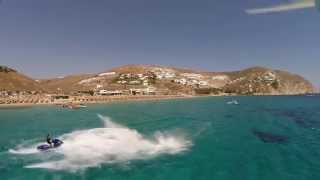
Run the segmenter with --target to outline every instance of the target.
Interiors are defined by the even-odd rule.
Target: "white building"
[[[143,82],[143,86],[148,86],[149,84],[148,79],[145,79]]]
[[[137,80],[132,80],[134,81],[130,81],[129,84],[140,84],[141,82]]]
[[[187,79],[183,78],[179,79],[175,79],[174,82],[184,85],[187,84]]]
[[[183,73],[179,75],[186,77],[190,79],[200,79],[204,77],[200,74],[192,73]]]
[[[143,94],[155,94],[156,92],[156,88],[151,86],[150,86],[146,88],[145,88],[143,92],[145,93]]]
[[[118,90],[111,91],[105,90],[100,90],[98,94],[101,95],[121,95],[122,93],[122,91]]]
[[[224,81],[222,80],[227,80],[230,78],[228,76],[224,75],[215,75],[217,76],[212,76],[212,80],[219,80]]]
[[[0,96],[8,96],[10,94],[6,91],[0,91]]]
[[[96,87],[96,89],[99,89],[103,87],[101,84],[97,84]]]
[[[116,72],[108,72],[104,73],[101,73],[97,76],[109,76],[116,75]]]
[[[199,85],[199,81],[194,79],[189,80],[187,81],[187,85],[191,86],[198,85]]]
[[[130,94],[135,95],[155,95],[156,93],[156,88],[151,86],[150,86],[146,88],[132,89],[130,89]]]
[[[199,81],[199,85],[204,86],[208,86],[208,82],[206,81]]]
[[[152,71],[156,76],[157,79],[167,79],[176,77],[176,75],[174,71],[174,70],[166,68],[153,68]]]

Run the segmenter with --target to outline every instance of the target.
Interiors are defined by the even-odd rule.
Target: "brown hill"
[[[43,89],[38,82],[26,76],[19,73],[15,70],[7,67],[5,66],[0,66],[0,90],[15,91],[43,91]]]
[[[81,80],[92,77],[94,75],[71,75],[66,77],[50,79],[42,80],[39,81],[40,84],[47,92],[52,93],[69,93],[73,91],[82,91],[91,89],[87,87],[80,84],[79,83]]]
[[[223,92],[241,94],[299,94],[311,92],[313,91],[313,87],[311,83],[300,76],[284,71],[274,70],[262,67],[254,67],[238,71],[230,72],[222,72],[218,73],[214,72],[204,72],[187,69],[178,68],[166,66],[154,65],[132,64],[134,65],[127,65],[111,69],[105,72],[113,72],[114,74],[110,76],[99,76],[102,74],[98,74],[90,76],[73,78],[72,82],[67,78],[56,80],[52,80],[51,85],[60,84],[61,87],[68,86],[67,91],[71,90],[75,91],[81,89],[95,89],[97,85],[101,85],[103,88],[110,89],[123,89],[135,87],[136,86],[128,84],[124,85],[115,83],[118,81],[121,74],[143,74],[151,72],[159,72],[159,69],[175,73],[176,76],[173,78],[157,80],[151,84],[159,89],[168,89],[171,93],[188,92],[193,92],[189,90],[199,88],[198,86],[192,86],[184,84],[184,85],[174,82],[175,79],[182,79],[191,74],[196,74],[200,75],[198,80],[208,82],[207,88],[219,88]],[[212,79],[218,76],[225,76],[224,80],[218,79]],[[137,78],[130,77],[125,80],[132,81],[137,80]],[[141,84],[137,84],[136,87],[141,89]],[[58,86],[52,86],[55,88]]]
[[[84,91],[104,89],[114,90],[118,89],[143,88],[149,86],[144,84],[145,79],[148,79],[148,84],[166,92],[174,94],[180,93],[189,94],[200,88],[206,89],[210,92],[222,92],[248,95],[261,94],[296,94],[311,93],[314,89],[311,83],[298,75],[283,71],[260,67],[254,67],[238,71],[230,72],[205,72],[159,65],[143,65],[128,65],[115,68],[98,74],[86,75],[75,75],[52,79],[42,80],[38,82],[16,72],[15,70],[5,67],[0,67],[0,89],[13,90],[44,90],[53,93],[72,93],[80,91]],[[139,77],[141,74],[149,76],[148,78]],[[162,79],[157,76],[168,76]],[[125,74],[131,74],[131,77]]]
[[[294,74],[284,71],[278,70],[274,70],[262,67],[253,67],[241,71],[229,72],[224,73],[230,77],[230,82],[223,87],[226,92],[231,92],[239,94],[296,94],[300,94],[309,93],[314,91],[313,85],[308,81],[299,75]]]

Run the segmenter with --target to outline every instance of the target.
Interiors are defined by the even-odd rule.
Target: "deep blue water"
[[[294,96],[262,97],[209,97],[179,100],[117,103],[113,104],[91,105],[84,109],[72,110],[51,106],[19,108],[0,108],[0,179],[110,179],[133,179],[142,180],[146,179],[185,180],[191,179],[248,180],[268,180],[272,179],[283,180],[320,180],[320,97]],[[43,143],[47,133],[51,133],[54,137],[62,138],[65,142],[61,148],[47,152],[38,152],[35,148],[38,144]],[[235,98],[240,104],[230,106],[227,102]]]

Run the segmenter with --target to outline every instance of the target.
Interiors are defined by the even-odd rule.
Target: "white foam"
[[[36,145],[35,147],[27,148],[19,149],[17,150],[13,149],[9,149],[9,153],[16,154],[34,154],[40,152],[36,149]]]
[[[23,143],[18,145],[15,149],[9,149],[9,153],[14,154],[26,155],[31,154],[35,154],[40,152],[37,150],[37,146],[41,145],[41,143],[39,143],[35,144],[33,140],[28,140]]]
[[[105,127],[86,130],[75,131],[64,135],[58,138],[63,140],[64,144],[53,152],[59,154],[64,158],[58,160],[54,160],[25,166],[28,168],[41,168],[59,170],[64,170],[75,171],[91,167],[99,166],[102,164],[119,163],[126,162],[131,160],[148,159],[164,154],[176,154],[188,149],[192,143],[181,135],[168,134],[159,132],[155,133],[153,137],[147,138],[142,135],[135,130],[123,126],[111,121],[110,118],[98,115],[104,122]],[[21,150],[21,152],[30,151],[27,149]]]

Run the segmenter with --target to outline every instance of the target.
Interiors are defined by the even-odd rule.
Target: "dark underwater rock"
[[[314,120],[313,121],[312,116],[315,112],[314,110],[310,112],[308,111],[307,113],[303,108],[299,107],[300,108],[292,109],[283,109],[265,108],[260,108],[259,110],[261,111],[270,113],[274,115],[274,116],[278,116],[287,118],[290,120],[291,120],[300,127],[305,128],[312,128],[318,126],[320,126],[320,121]]]
[[[252,133],[262,141],[265,143],[284,143],[288,141],[288,137],[286,136],[275,134],[267,132],[260,131],[256,129],[254,129],[253,128]]]
[[[233,115],[228,114],[223,117],[227,118],[233,118]]]
[[[291,110],[293,111],[286,111],[279,115],[285,116],[292,120],[293,121],[299,126],[303,128],[312,128],[319,125],[320,122],[312,119],[312,117],[313,113],[308,113],[303,111],[299,111],[295,110],[296,111]]]

